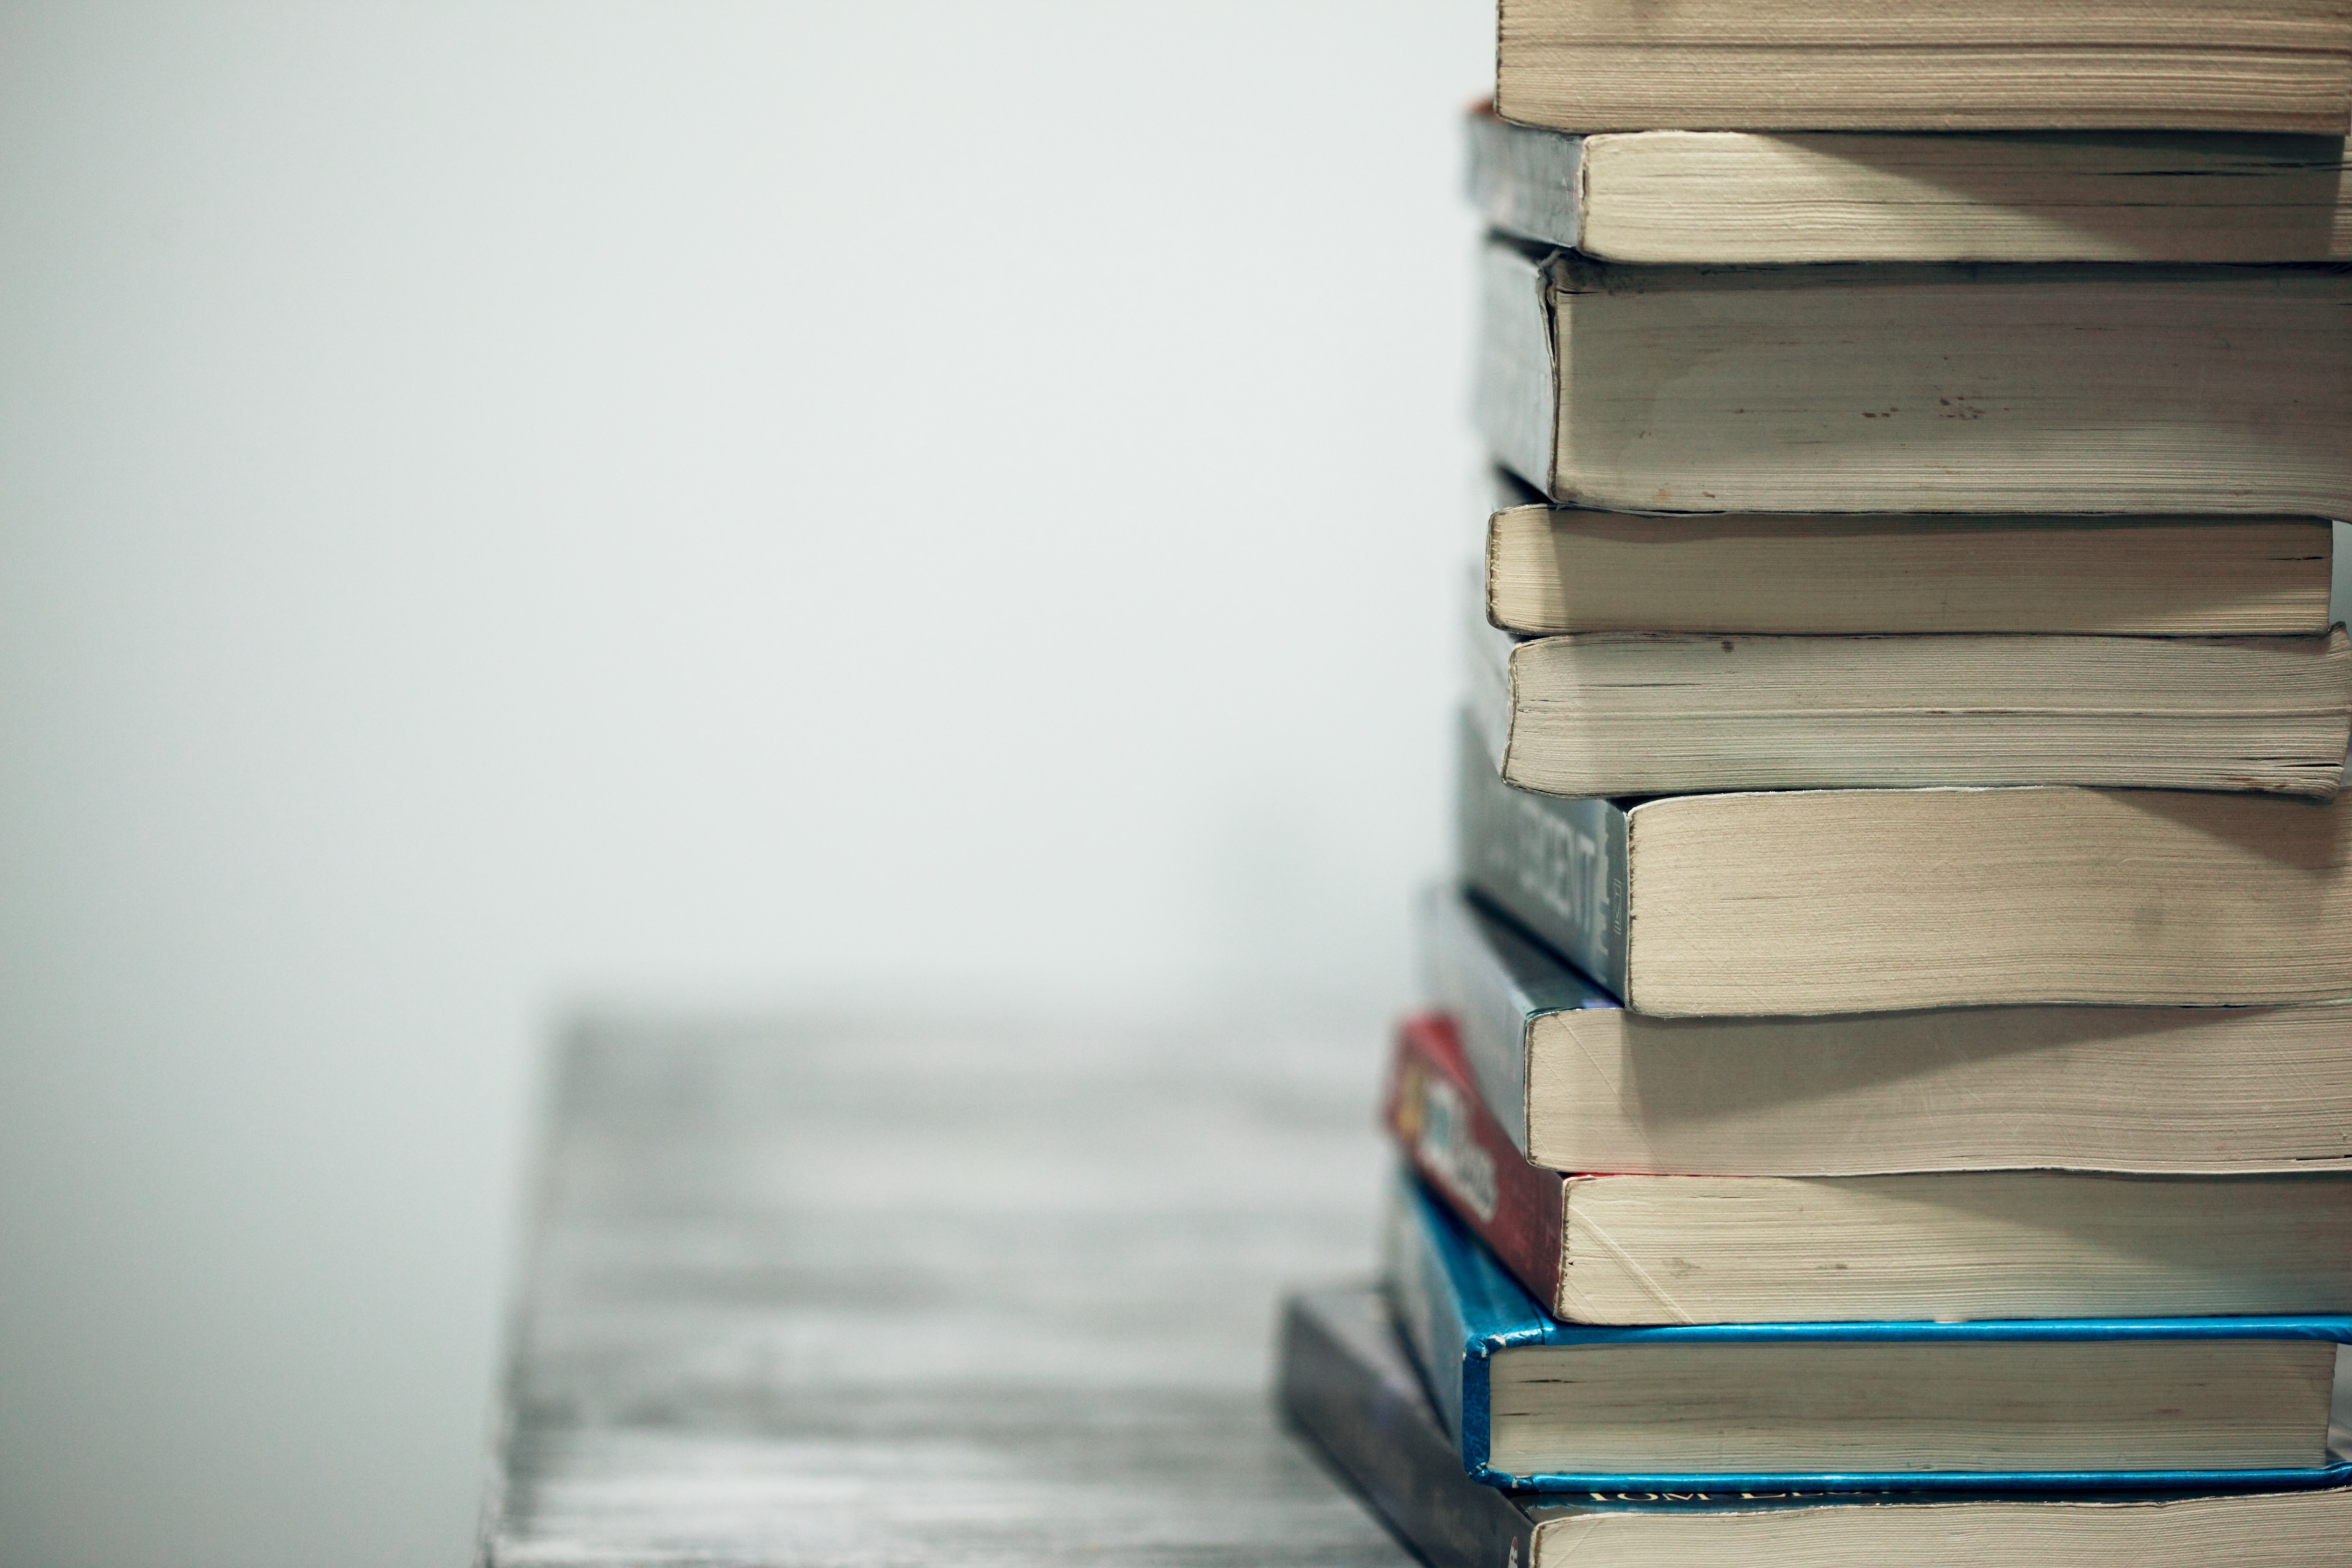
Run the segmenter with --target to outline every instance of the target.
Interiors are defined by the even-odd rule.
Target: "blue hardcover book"
[[[2352,1519],[2352,1488],[2268,1491],[2118,1490],[2017,1493],[1699,1492],[1532,1492],[1482,1486],[1470,1479],[1394,1334],[1386,1307],[1370,1289],[1336,1288],[1291,1298],[1286,1305],[1277,1355],[1279,1406],[1291,1424],[1432,1568],[1754,1568],[1757,1563],[1801,1563],[1811,1568],[1884,1568],[1890,1563],[1998,1568],[2146,1568],[2163,1563],[2229,1564],[2231,1568],[2323,1568],[2341,1564]]]
[[[1535,1490],[2078,1491],[2105,1488],[2272,1490],[2352,1481],[2352,1467],[2330,1449],[2329,1425],[2337,1346],[2352,1340],[2352,1316],[1740,1324],[1622,1329],[1566,1325],[1549,1316],[1424,1190],[1402,1176],[1386,1237],[1386,1279],[1401,1328],[1469,1475],[1486,1484]]]

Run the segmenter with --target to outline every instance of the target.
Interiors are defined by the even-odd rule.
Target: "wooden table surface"
[[[1268,1362],[1277,1290],[1368,1272],[1383,1160],[1371,1123],[1382,1051],[1375,1030],[1336,1035],[1265,1026],[1180,1033],[912,1027],[801,1022],[768,1026],[602,1025],[577,1031],[559,1060],[481,1552],[490,1564],[1398,1564],[1404,1553],[1273,1421]]]

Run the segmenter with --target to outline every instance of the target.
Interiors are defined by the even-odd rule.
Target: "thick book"
[[[1473,1084],[1517,1158],[1557,1172],[1810,1177],[2039,1169],[2191,1175],[2352,1171],[2352,1004],[2265,1007],[1978,1007],[1801,1017],[1664,1018],[1633,1012],[1499,914],[1449,889],[1426,900],[1420,932],[1425,996],[1449,1017]]]
[[[1469,116],[1470,195],[1491,226],[1604,260],[1655,264],[1749,265],[1888,261],[2278,263],[2352,259],[2352,168],[2342,136],[2225,135],[2175,132],[1822,133],[1667,130],[1584,136],[1510,123],[1484,108]]]
[[[2352,642],[2340,626],[2323,637],[2206,638],[2021,635],[1853,636],[1607,630],[1519,638],[1475,614],[1469,646],[1474,708],[1504,781],[1525,789],[1572,796],[1675,795],[1728,790],[2050,784],[2267,793],[2327,798],[2338,791],[2352,735]]]
[[[1634,1489],[1548,1494],[1483,1486],[1471,1479],[1402,1348],[1380,1293],[1359,1286],[1294,1294],[1283,1305],[1276,1354],[1277,1405],[1287,1422],[1413,1552],[1436,1568],[1748,1568],[1761,1563],[1801,1563],[1809,1568],[1882,1568],[1893,1563],[1991,1568],[2147,1568],[2158,1563],[2230,1564],[2231,1568],[2329,1568],[2343,1562],[2343,1540],[2352,1530],[2352,1490],[2341,1487],[2276,1492],[2093,1491],[2064,1494],[1656,1492]]]
[[[2103,0],[2060,5],[2042,0],[1679,0],[1670,6],[1623,0],[1501,0],[1498,21],[1496,105],[1506,119],[1578,132],[1658,129],[1840,130],[2166,129],[2344,133],[2352,100],[2352,16],[2338,0]]]
[[[1500,474],[1484,550],[1484,612],[1491,626],[1528,637],[1598,633],[1820,635],[2014,634],[2161,637],[2324,636],[2329,629],[2334,525],[2311,518],[2141,518],[1921,514],[1633,514],[1552,506]]]
[[[1886,264],[1752,268],[1624,267],[1496,238],[1485,252],[1476,403],[1479,425],[1495,457],[1558,503],[1610,510],[1709,512],[1911,511],[2347,516],[2352,502],[2352,269],[2320,268]]]
[[[1388,1092],[1389,1130],[1425,1184],[1546,1310],[1566,1323],[1638,1324],[2308,1314],[2352,1312],[2352,1175],[2158,1177],[2032,1170],[1800,1178],[1733,1174],[1563,1173],[1528,1163],[1476,1088],[1448,1017],[1424,1014],[1399,1026]]]
[[[2317,1316],[1735,1324],[1635,1328],[1566,1325],[1542,1310],[1416,1182],[1401,1178],[1384,1240],[1384,1277],[1403,1337],[1469,1474],[1486,1484],[1545,1490],[2069,1490],[2103,1486],[2263,1489],[2344,1483],[2352,1471],[2328,1447],[2336,1345],[2352,1338],[2352,1318]]]
[[[1465,880],[1634,1010],[1668,1016],[1786,1016],[2029,1004],[2153,1006],[2270,1005],[2352,999],[2352,803],[2238,794],[2056,787],[1832,790],[1730,793],[1614,800],[1540,795],[1505,784],[1474,722],[1464,721],[1459,769],[1460,865]]]

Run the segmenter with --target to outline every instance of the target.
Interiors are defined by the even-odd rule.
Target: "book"
[[[1486,247],[1475,410],[1494,456],[1559,504],[1625,511],[1914,511],[2347,516],[2352,501],[2352,270],[2324,268],[1888,264],[1750,268],[1622,267],[1497,237]]]
[[[2338,0],[2108,0],[2061,6],[2025,1],[1909,0],[1866,5],[1822,0],[1683,0],[1668,8],[1621,0],[1501,0],[1498,20],[1496,103],[1506,119],[1577,132],[1658,129],[1825,130],[2174,129],[2344,133],[2352,100],[2352,19]]]
[[[1455,1446],[1441,1426],[1397,1341],[1385,1302],[1373,1286],[1339,1286],[1286,1296],[1280,1310],[1275,1360],[1276,1405],[1286,1426],[1318,1452],[1409,1547],[1437,1568],[1504,1568],[1535,1562],[1535,1527],[1544,1510],[1570,1502],[1478,1485],[1463,1473]]]
[[[1702,794],[1641,800],[1548,796],[1505,784],[1474,724],[1465,721],[1459,759],[1459,861],[1465,881],[1634,1010],[1664,1016],[1786,1016],[2029,1004],[2153,1006],[2266,1005],[2352,999],[2352,804],[2238,794],[2057,787],[1826,790]]]
[[[1737,1174],[1561,1173],[1527,1163],[1475,1087],[1449,1019],[1426,1014],[1399,1027],[1387,1098],[1389,1130],[1425,1184],[1544,1310],[1565,1323],[1633,1324],[2313,1314],[2352,1312],[2352,1178],[2343,1174],[2180,1177],[2026,1170],[1801,1178]]]
[[[2044,1169],[2202,1175],[2352,1170],[2352,1006],[2339,1003],[2276,1007],[2008,1006],[1790,1017],[1668,1018],[1632,1012],[1501,916],[1451,889],[1425,900],[1421,925],[1424,995],[1444,1014],[1481,1101],[1517,1158],[1557,1172],[1843,1177],[1916,1172]]]
[[[1890,261],[2277,263],[2352,259],[2352,171],[2341,135],[2242,135],[2175,132],[1820,133],[1664,130],[1584,136],[1513,124],[1481,108],[1468,117],[1470,195],[1489,226],[1606,261],[1738,265]]]
[[[2352,1318],[2252,1316],[1935,1322],[1815,1322],[1625,1328],[1563,1324],[1544,1312],[1416,1182],[1401,1178],[1383,1242],[1384,1278],[1402,1338],[1471,1476],[1488,1484],[1546,1490],[2067,1490],[2103,1486],[2268,1489],[2339,1484],[2352,1472],[2327,1447],[2336,1344],[2352,1338]]]
[[[2352,1523],[2352,1489],[2225,1492],[2120,1490],[2065,1494],[1846,1493],[1613,1490],[1552,1494],[1487,1487],[1472,1480],[1400,1345],[1383,1301],[1373,1289],[1340,1287],[1289,1296],[1282,1310],[1276,1354],[1277,1404],[1287,1423],[1417,1555],[1436,1568],[1746,1568],[1759,1563],[1801,1563],[1809,1568],[1882,1568],[1891,1563],[1989,1568],[2147,1568],[2156,1563],[2229,1563],[2233,1568],[2333,1568]]]
[[[1659,632],[1819,635],[1969,633],[2161,637],[2323,636],[2328,631],[2334,525],[2308,518],[2140,518],[1914,514],[1635,514],[1553,507],[1507,477],[1488,521],[1484,555],[1484,612],[1490,625],[1522,636]]]
[[[2018,635],[1833,636],[1611,631],[1518,638],[1476,616],[1471,637],[1473,708],[1505,782],[1528,790],[1578,796],[1645,795],[1726,790],[2052,784],[2255,792],[2330,798],[2339,787],[2352,732],[2352,642],[2339,626],[2326,637],[2206,638]]]

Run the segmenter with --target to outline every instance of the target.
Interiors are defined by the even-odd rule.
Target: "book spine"
[[[1474,417],[1492,456],[1538,489],[1552,495],[1558,379],[1552,357],[1549,297],[1539,250],[1534,254],[1514,242],[1498,238],[1489,241],[1483,257],[1479,340],[1474,391]]]
[[[1433,889],[1423,903],[1421,934],[1424,956],[1424,994],[1434,1009],[1449,1016],[1461,1056],[1486,1109],[1507,1129],[1520,1157],[1527,1156],[1529,1128],[1527,1114],[1527,1010],[1462,897],[1453,889]]]
[[[1463,1468],[1475,1475],[1484,1472],[1488,1453],[1486,1361],[1468,1354],[1470,1337],[1448,1263],[1439,1248],[1423,1207],[1429,1201],[1408,1176],[1400,1176],[1394,1185],[1382,1237],[1382,1284],[1403,1345],[1420,1373],[1439,1418],[1458,1447]]]
[[[1464,881],[1606,989],[1633,1005],[1627,984],[1627,822],[1625,811],[1609,799],[1544,796],[1505,784],[1474,721],[1465,720],[1457,784],[1458,857]]]
[[[1524,1287],[1558,1310],[1563,1247],[1564,1178],[1527,1163],[1474,1085],[1451,1021],[1436,1015],[1408,1018],[1398,1030],[1388,1099],[1389,1127],[1424,1179]]]
[[[1283,1415],[1369,1502],[1391,1531],[1433,1568],[1503,1568],[1532,1564],[1533,1521],[1504,1493],[1465,1476],[1452,1444],[1432,1417],[1426,1399],[1391,1346],[1375,1342],[1389,1331],[1376,1300],[1361,1293],[1289,1299],[1280,1329],[1278,1400]]]
[[[1467,122],[1469,195],[1490,226],[1550,245],[1572,248],[1580,245],[1583,138],[1511,125],[1485,110],[1472,112]]]

